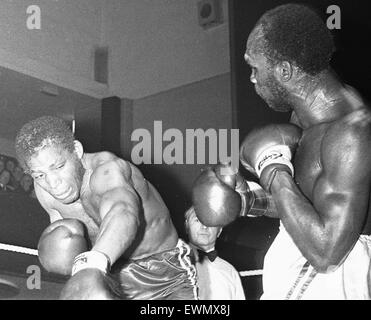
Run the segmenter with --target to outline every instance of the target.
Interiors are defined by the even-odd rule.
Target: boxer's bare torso
[[[327,171],[329,166],[331,167],[331,161],[346,161],[346,157],[347,147],[341,139],[341,137],[353,135],[350,131],[355,130],[361,132],[365,130],[364,126],[369,127],[366,130],[370,132],[371,124],[371,113],[366,110],[356,111],[340,119],[333,122],[320,124],[304,130],[296,154],[294,161],[295,173],[295,180],[302,193],[315,204],[315,199],[326,193],[326,189],[316,190],[318,180],[321,179],[324,170],[323,161],[327,161]],[[361,234],[371,234],[371,220],[370,207],[365,214]],[[343,172],[343,180],[352,175],[363,175],[364,173],[355,168],[350,172]],[[331,154],[340,152],[338,150],[343,150],[345,156],[340,159],[331,160]],[[359,150],[359,157],[368,161],[370,166],[369,157],[363,153],[370,153],[370,149],[365,150]],[[371,146],[370,136],[365,134],[363,139],[368,139],[370,148]],[[369,188],[366,184],[364,188]]]
[[[125,252],[124,257],[133,259],[145,257],[155,253],[174,248],[178,239],[177,233],[174,226],[171,221],[169,212],[161,197],[152,184],[145,180],[140,171],[130,163],[118,158],[111,154],[106,152],[101,152],[92,154],[84,154],[82,161],[85,170],[81,187],[79,199],[71,204],[64,204],[54,198],[47,192],[41,188],[35,182],[35,188],[37,196],[40,202],[49,214],[52,221],[62,218],[72,218],[80,220],[86,225],[92,245],[94,244],[99,234],[102,220],[100,214],[100,204],[102,196],[94,190],[101,188],[109,187],[112,179],[116,175],[123,175],[126,184],[134,189],[140,199],[140,205],[137,211],[140,223],[139,227],[134,240]],[[115,175],[111,176],[112,172],[107,175],[108,172],[113,170]]]
[[[359,162],[365,162],[365,166],[371,166],[371,157],[369,156],[371,145],[371,112],[363,105],[359,103],[360,99],[353,99],[354,95],[345,95],[341,100],[341,108],[345,114],[334,115],[334,120],[324,122],[303,129],[302,136],[295,154],[294,160],[295,174],[295,181],[302,193],[316,206],[316,201],[332,190],[326,190],[331,186],[324,186],[323,179],[333,169],[337,171],[342,169],[342,162],[352,161],[347,157],[349,152],[356,152]],[[355,167],[350,171],[344,171],[340,173],[342,180],[347,180],[355,176],[364,177],[366,180],[363,186],[354,186],[368,191],[368,182],[371,178],[361,168]],[[363,221],[361,234],[371,234],[371,221],[370,206],[363,214]],[[362,179],[356,179],[361,183]],[[365,149],[365,145],[370,147]]]
[[[279,172],[272,185],[272,192],[279,217],[298,248],[302,253],[319,272],[327,272],[340,265],[346,258],[361,234],[371,234],[371,221],[369,212],[371,172],[371,114],[366,105],[360,104],[360,100],[343,93],[349,90],[334,91],[331,99],[332,103],[313,105],[309,113],[304,109],[301,120],[294,115],[290,121],[302,128],[302,135],[293,159],[295,170],[294,180],[285,173]]]

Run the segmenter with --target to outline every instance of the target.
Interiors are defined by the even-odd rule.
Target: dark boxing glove
[[[88,242],[86,239],[85,226],[79,220],[73,219],[63,219],[54,222],[47,227],[42,234],[38,244],[38,254],[41,265],[49,272],[65,275],[71,275],[72,267],[75,257],[79,254],[87,250],[88,250]]]
[[[227,174],[228,171],[225,165],[218,165],[212,168],[208,168],[202,172],[195,182],[192,191],[192,200],[194,209],[197,216],[201,223],[207,226],[213,227],[218,226],[226,226],[240,216],[259,216],[264,214],[268,208],[268,202],[265,191],[256,183],[246,181],[241,175],[230,170],[230,174]]]

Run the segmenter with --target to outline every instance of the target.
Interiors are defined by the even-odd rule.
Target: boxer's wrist
[[[265,168],[260,177],[260,178],[259,182],[262,188],[269,194],[271,194],[272,190],[271,190],[273,182],[277,181],[276,180],[277,174],[279,174],[283,172],[289,176],[292,180],[292,173],[291,169],[287,166],[283,164],[271,164]]]
[[[271,165],[283,165],[287,167],[287,169],[291,171],[291,175],[294,176],[294,168],[291,162],[292,155],[291,151],[289,147],[285,145],[274,145],[267,148],[261,153],[257,159],[255,166],[255,171],[258,177],[260,178],[265,168]]]
[[[99,251],[93,250],[91,251],[84,252],[75,257],[71,272],[72,276],[78,272],[85,269],[91,268],[98,269],[104,273],[104,274],[108,273],[111,267],[111,263],[109,257],[105,254]]]
[[[291,184],[288,182],[292,182],[293,179],[289,172],[277,169],[275,172],[274,176],[270,184],[270,192],[272,195],[277,193],[282,190],[285,186],[286,186]]]

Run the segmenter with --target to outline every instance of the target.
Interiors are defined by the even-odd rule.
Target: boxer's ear
[[[286,61],[281,61],[283,62],[278,63],[274,68],[275,73],[278,78],[279,79],[283,82],[287,82],[292,79],[293,73],[293,67],[290,63]]]
[[[77,140],[74,140],[74,150],[79,159],[81,159],[83,157],[84,151],[82,144]]]

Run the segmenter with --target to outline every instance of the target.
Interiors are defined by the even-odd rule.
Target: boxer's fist
[[[302,133],[300,128],[291,124],[281,124],[277,125],[269,125],[251,132],[245,139],[240,150],[240,159],[245,168],[260,178],[260,184],[266,191],[270,192],[270,186],[276,171],[280,170],[288,172],[292,176],[294,176],[294,168],[291,162],[292,157],[296,149]]]
[[[120,284],[108,275],[96,268],[87,268],[78,272],[69,279],[61,292],[60,297],[61,300],[120,300],[124,299],[121,289]]]
[[[192,191],[192,200],[194,209],[197,216],[201,223],[207,226],[213,227],[218,226],[224,226],[235,220],[240,214],[242,207],[241,198],[238,192],[235,191],[236,181],[236,175],[232,173],[229,175],[221,174],[221,169],[226,167],[222,165],[218,165],[213,168],[207,168],[201,173],[194,183]]]
[[[75,219],[63,219],[54,222],[47,227],[42,234],[38,244],[38,253],[40,262],[47,271],[64,275],[71,275],[72,266],[75,258],[78,254],[88,250],[88,243],[86,239],[85,227],[84,227],[83,223]]]

